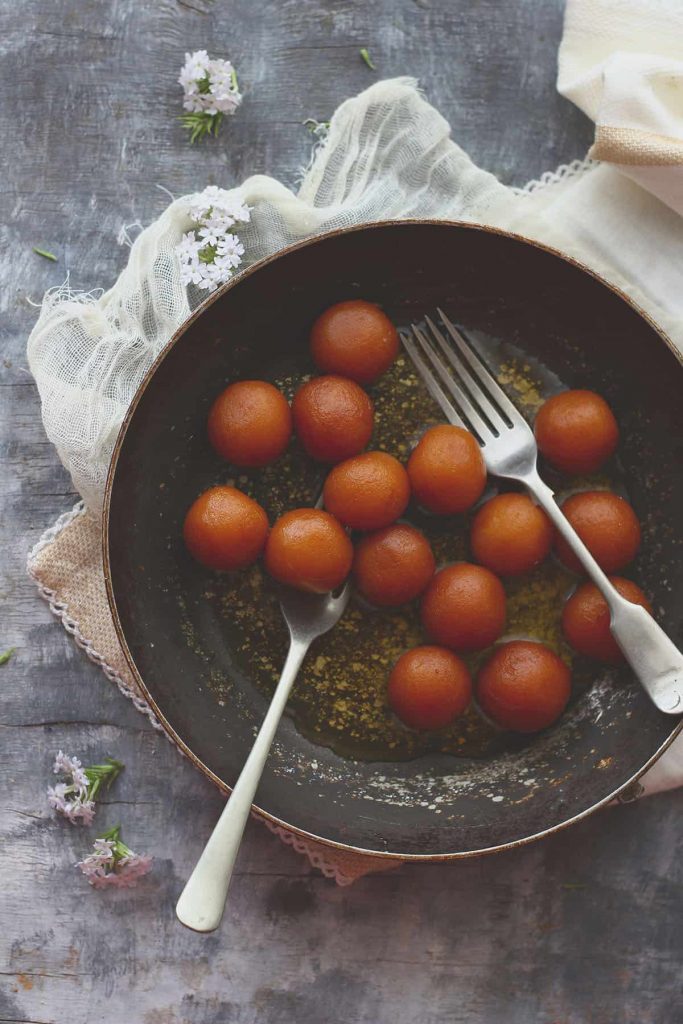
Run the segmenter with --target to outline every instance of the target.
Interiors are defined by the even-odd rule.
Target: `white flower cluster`
[[[218,59],[211,59],[205,50],[199,50],[192,53],[186,53],[186,59],[178,80],[184,90],[185,95],[183,105],[185,110],[194,113],[205,113],[211,115],[224,114],[233,115],[242,98],[237,86],[236,71],[229,61]]]
[[[53,768],[54,774],[63,774],[69,778],[69,782],[60,782],[55,786],[48,787],[48,802],[56,811],[64,816],[73,824],[80,822],[86,825],[91,824],[95,814],[95,802],[89,799],[89,782],[81,763],[78,758],[66,756],[60,749],[56,757]]]
[[[245,249],[239,238],[230,230],[235,224],[249,222],[250,212],[241,195],[214,186],[210,186],[191,198],[188,212],[197,227],[185,233],[175,249],[180,262],[180,278],[183,285],[193,284],[201,290],[212,292],[232,277],[234,270],[241,264]]]
[[[89,883],[96,888],[114,887],[127,888],[136,887],[138,879],[147,874],[151,868],[153,858],[148,855],[137,855],[121,842],[119,836],[121,827],[117,826],[94,841],[92,852],[76,865],[86,877]]]

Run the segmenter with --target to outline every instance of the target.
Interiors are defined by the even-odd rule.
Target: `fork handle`
[[[176,905],[176,915],[185,926],[200,932],[208,932],[216,929],[220,923],[234,866],[245,828],[268,755],[291,689],[311,641],[292,640],[285,665],[268,710],[248,758],[217,823]]]
[[[683,655],[649,613],[643,608],[628,601],[620,595],[562,512],[551,490],[535,470],[521,480],[548,515],[556,528],[572,549],[589,577],[596,585],[607,602],[610,612],[610,628],[618,644],[642,685],[658,709],[666,713],[679,714],[683,711]]]

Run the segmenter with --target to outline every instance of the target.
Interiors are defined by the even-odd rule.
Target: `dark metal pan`
[[[208,406],[227,381],[264,376],[292,389],[303,374],[312,372],[306,342],[312,319],[330,303],[356,295],[379,302],[399,326],[440,305],[479,341],[484,355],[499,368],[522,362],[542,391],[564,386],[589,386],[609,399],[621,426],[620,461],[613,470],[644,524],[642,552],[629,572],[648,592],[664,626],[680,644],[683,579],[678,571],[683,519],[683,369],[671,343],[623,296],[577,264],[525,239],[462,224],[404,222],[375,225],[333,233],[291,248],[252,267],[204,304],[176,335],[143,382],[118,438],[108,482],[104,518],[104,553],[108,592],[116,626],[132,670],[167,731],[199,768],[226,791],[235,782],[263,714],[284,647],[284,631],[267,584],[260,575],[218,576],[193,563],[182,546],[181,527],[186,508],[202,489],[238,476],[211,452],[204,432]],[[477,734],[475,724],[451,749],[438,742],[412,750],[364,747],[330,715],[328,729],[311,727],[331,684],[349,670],[348,699],[366,699],[363,690],[412,634],[414,611],[384,619],[361,608],[355,614],[360,626],[310,655],[309,671],[291,700],[294,717],[285,717],[258,793],[261,813],[295,831],[366,853],[433,859],[473,855],[523,843],[583,817],[626,788],[672,742],[678,723],[656,710],[628,670],[575,663],[575,692],[566,715],[556,726],[532,738]],[[262,500],[271,516],[313,494],[319,477],[294,446],[282,466],[237,480]],[[415,407],[386,388],[375,396],[388,439],[416,437]],[[395,388],[412,386],[406,366],[396,371]],[[462,522],[436,528],[461,534]],[[340,702],[341,718],[351,706]]]

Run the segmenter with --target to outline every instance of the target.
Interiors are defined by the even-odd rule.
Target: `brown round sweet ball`
[[[208,432],[210,443],[223,458],[239,467],[263,467],[281,456],[287,447],[292,433],[292,419],[289,405],[283,394],[269,382],[257,380],[245,380],[229,385],[215,400],[210,411],[208,421]]]
[[[298,589],[315,593],[325,593],[335,589],[344,582],[350,571],[353,557],[353,546],[342,526],[334,517],[324,510],[309,508],[287,511],[273,525],[266,544],[264,560],[266,570],[278,581]]]
[[[536,732],[549,726],[563,713],[569,699],[571,688],[571,676],[566,664],[551,650],[541,643],[528,641],[512,641],[498,647],[479,672],[476,687],[477,700],[483,712],[502,728],[524,733]]]
[[[552,465],[567,474],[583,474],[595,472],[616,449],[619,437],[618,425],[610,408],[602,397],[590,390],[568,390],[552,397],[543,404],[536,417],[534,429],[539,449]]]
[[[243,568],[255,561],[262,552],[268,533],[268,520],[265,511],[258,503],[236,488],[227,486],[217,486],[208,490],[198,497],[189,509],[184,522],[183,533],[185,544],[191,555],[206,566],[218,570],[234,570]]]
[[[434,574],[435,562],[430,544],[421,532],[406,524],[398,523],[362,537],[355,549],[353,568],[354,581],[359,592],[372,604],[384,607],[394,607],[410,602],[422,593]]]
[[[399,350],[398,334],[393,324],[377,305],[364,300],[356,299],[337,303],[322,313],[314,323],[311,334],[311,352],[316,365],[325,373],[342,375],[362,384],[370,384],[386,371],[396,358]]]
[[[578,493],[568,498],[562,505],[562,511],[603,570],[609,573],[618,571],[635,557],[640,544],[641,535],[640,526],[631,505],[622,497],[607,491],[591,491]],[[566,567],[577,573],[583,573],[580,563],[565,540],[557,533],[555,544],[557,555]]]
[[[309,455],[321,462],[336,463],[360,453],[368,444],[373,430],[373,404],[363,389],[352,380],[338,376],[325,376],[312,379],[300,387],[294,396],[292,407],[295,430],[303,447]]]
[[[421,604],[421,620],[428,637],[439,644],[463,652],[480,650],[489,646],[497,640],[503,631],[506,618],[506,600],[503,586],[497,576],[484,567],[463,562],[449,566],[437,572],[424,593]]]
[[[398,659],[389,678],[387,695],[390,707],[403,723],[414,729],[433,730],[445,727],[466,710],[471,700],[472,686],[470,674],[464,662],[450,651],[442,647],[425,645],[409,650]]]
[[[400,462],[389,454],[378,451],[371,451],[347,460],[332,469],[324,483],[323,496],[325,508],[347,527],[358,530],[376,530],[391,524],[403,514],[410,498],[410,484],[406,471]]]
[[[492,498],[479,508],[472,523],[470,538],[472,551],[476,560],[498,575],[507,576],[518,576],[530,571],[542,562],[551,551],[554,535],[554,529],[548,517],[527,495],[516,493],[505,493]]]
[[[460,513],[470,508],[482,495],[486,482],[486,469],[479,445],[471,432],[457,426],[445,424],[428,429],[411,454],[407,465],[407,469],[413,493],[419,504],[433,512],[446,515]]]
[[[607,603],[598,589],[593,583],[587,582],[580,585],[566,602],[562,615],[562,626],[565,637],[571,646],[579,653],[607,663],[617,663],[623,661],[624,657],[610,629],[610,613]],[[653,608],[642,590],[632,581],[614,576],[609,578],[620,595],[627,600],[644,608],[651,614]]]

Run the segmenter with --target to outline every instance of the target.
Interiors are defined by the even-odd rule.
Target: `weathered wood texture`
[[[115,238],[121,224],[152,219],[167,202],[157,183],[180,195],[210,182],[232,185],[250,172],[270,172],[292,185],[311,148],[303,118],[326,118],[340,101],[377,78],[360,62],[358,47],[369,46],[381,75],[415,74],[475,160],[515,185],[586,152],[591,126],[553,89],[562,0],[386,0],[322,3],[315,0],[22,0],[0,0],[3,154],[0,301],[2,307],[1,646],[17,645],[15,660],[0,669],[0,782],[2,805],[0,860],[0,1022],[151,1024],[499,1024],[673,1024],[681,1019],[682,883],[680,792],[605,813],[549,841],[508,855],[451,866],[407,868],[339,890],[258,825],[250,825],[222,930],[207,938],[188,933],[174,921],[173,902],[221,806],[217,794],[125,701],[55,624],[24,574],[25,552],[43,528],[74,501],[69,482],[42,432],[37,397],[25,367],[24,346],[42,291],[64,279],[67,268],[76,287],[107,285],[126,259]],[[72,866],[89,843],[85,833],[52,820],[44,800],[51,759],[59,747],[91,759],[110,753],[126,761],[126,772],[97,818],[102,826],[121,821],[132,846],[155,854],[156,868],[147,885],[133,893],[92,893]],[[179,93],[176,79],[185,49],[202,48],[234,58],[245,93],[245,104],[216,141],[190,149],[178,125]],[[59,255],[55,265],[30,251],[41,244]]]

